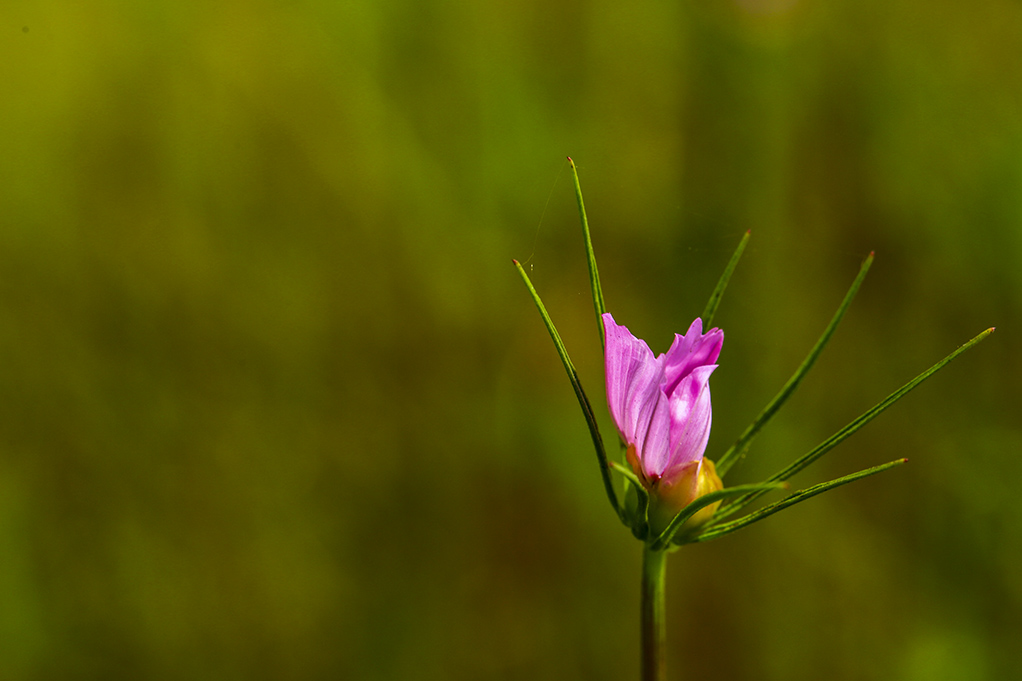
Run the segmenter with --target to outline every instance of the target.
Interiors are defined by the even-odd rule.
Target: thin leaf
[[[649,503],[649,497],[644,488],[638,485],[635,489],[637,496],[637,507],[635,513],[634,522],[630,525],[632,530],[633,536],[640,541],[646,541],[649,529],[648,527],[647,514]]]
[[[710,524],[700,533],[691,538],[690,542],[702,542],[721,537],[748,526],[777,512],[806,500],[812,497],[835,488],[884,471],[907,462],[905,458],[894,461],[804,489],[793,494],[780,501],[762,508],[734,521],[718,524]]]
[[[860,429],[889,407],[961,354],[983,340],[993,332],[993,327],[982,332],[937,363],[907,383],[869,410],[857,418],[812,450],[785,468],[769,478],[769,481],[780,481],[788,479],[808,466]],[[754,493],[739,499],[726,512],[732,513],[759,497],[759,493]]]
[[[703,313],[702,318],[704,329],[710,329],[712,326],[712,322],[724,292],[751,235],[751,230],[749,230],[743,236],[736,250],[729,261],[708,301]]]
[[[666,529],[657,537],[652,546],[652,550],[661,550],[670,544],[675,535],[682,527],[684,523],[702,509],[727,498],[761,490],[765,491],[787,487],[786,483],[759,483],[732,487],[705,494],[689,504],[671,520]]]
[[[548,331],[566,371],[586,420],[596,452],[602,477],[607,495],[615,511],[620,515],[620,506],[610,477],[608,461],[605,449],[591,405],[582,387],[577,374],[564,345],[544,305],[524,269],[517,260],[512,260],[528,289]]]
[[[576,166],[569,156],[567,159],[571,167],[575,191],[585,244],[593,302],[601,341],[601,347],[605,347],[605,334],[602,317],[606,310],[598,271],[585,209]]]
[[[776,413],[797,388],[802,380],[811,368],[832,336],[855,296],[873,261],[875,255],[871,252],[861,266],[858,274],[845,296],[841,304],[821,336],[794,374],[748,428],[743,432],[739,438],[721,457],[717,467],[718,473],[722,478],[735,462],[746,452],[752,441],[761,429]]]
[[[610,461],[610,465],[613,470],[621,475],[638,488],[643,489],[641,482],[632,470],[617,461]]]
[[[648,493],[632,470],[616,461],[611,461],[609,465],[626,479],[624,495],[625,499],[619,514],[622,522],[631,528],[634,536],[639,539],[644,541],[648,530],[647,528],[646,511],[648,507]],[[636,508],[634,514],[628,509],[629,482],[636,496]]]

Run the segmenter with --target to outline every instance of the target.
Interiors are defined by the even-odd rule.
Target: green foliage
[[[605,345],[605,333],[602,316],[607,311],[602,292],[596,260],[592,244],[591,237],[576,166],[569,156],[568,161],[571,168],[577,203],[583,234],[590,280],[590,285],[596,316],[596,321],[601,341],[601,345]]]
[[[792,494],[780,501],[766,506],[737,520],[729,522],[719,522],[711,521],[689,540],[694,542],[708,540],[724,536],[761,520],[779,511],[799,503],[819,494],[860,479],[871,476],[907,462],[907,458],[874,467],[830,481],[818,484]],[[764,491],[771,488],[770,484],[765,483],[758,489],[748,490],[754,492]],[[736,494],[744,494],[742,490]]]
[[[749,425],[739,438],[721,457],[717,470],[721,476],[725,476],[733,464],[745,455],[753,440],[763,426],[771,419],[794,392],[815,363],[824,348],[832,336],[859,289],[873,261],[874,255],[872,252],[862,264],[858,275],[822,335],[793,375],[785,384],[780,391],[759,414],[753,423]]]
[[[747,231],[743,237],[727,265],[709,299],[701,317],[704,330],[712,328],[713,322],[716,312],[725,290],[751,236],[751,231]]]
[[[518,272],[528,289],[552,340],[570,381],[588,426],[596,453],[599,466],[608,498],[616,513],[621,513],[615,491],[610,478],[607,455],[591,405],[582,387],[575,369],[556,329],[539,296],[520,263],[513,261]],[[594,299],[597,300],[595,292],[598,291],[598,278],[594,278]],[[595,275],[595,262],[591,270]]]

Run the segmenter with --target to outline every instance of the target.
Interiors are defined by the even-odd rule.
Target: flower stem
[[[664,681],[666,677],[664,653],[665,645],[664,591],[667,551],[654,550],[647,543],[644,547],[643,562],[641,616],[642,654],[642,681]]]

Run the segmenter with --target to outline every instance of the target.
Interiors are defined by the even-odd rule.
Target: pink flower
[[[709,380],[722,347],[723,332],[717,327],[702,335],[702,320],[695,319],[685,335],[677,334],[668,352],[655,357],[645,342],[633,336],[626,327],[616,324],[610,313],[604,313],[603,318],[606,339],[605,354],[608,407],[619,433],[627,448],[628,461],[650,495],[652,504],[671,516],[700,495],[721,487],[711,461],[704,466],[703,455],[708,441],[712,418]]]

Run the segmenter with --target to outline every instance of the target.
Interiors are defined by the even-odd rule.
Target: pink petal
[[[698,367],[715,364],[720,353],[723,341],[723,332],[715,327],[703,336],[701,319],[696,318],[685,335],[676,334],[674,342],[664,357],[665,390],[669,396],[676,390],[679,382]]]
[[[617,325],[610,313],[604,313],[603,318],[605,333],[605,362],[608,408],[625,444],[634,445],[641,462],[655,450],[657,459],[666,458],[670,421],[669,406],[661,388],[663,374],[662,361],[655,357],[645,342],[634,337],[626,327]]]
[[[671,402],[662,390],[658,390],[659,396],[657,400],[642,444],[639,448],[641,462],[643,471],[647,479],[652,480],[660,478],[670,463],[669,449],[671,425]]]
[[[706,448],[710,432],[712,417],[711,401],[708,380],[717,365],[709,365],[696,368],[678,383],[676,390],[670,397],[670,409],[671,421],[670,425],[669,460],[663,471],[668,478],[675,470],[690,463],[701,459]]]

